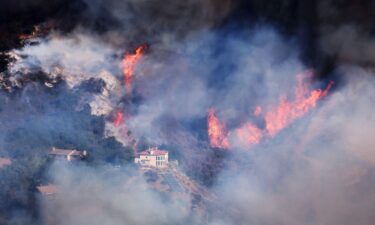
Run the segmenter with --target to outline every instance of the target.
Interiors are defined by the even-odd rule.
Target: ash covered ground
[[[71,225],[116,224],[207,224],[212,225],[253,224],[374,225],[375,195],[375,89],[374,1],[312,1],[284,0],[280,1],[204,0],[173,1],[145,0],[3,0],[0,12],[0,225],[41,224]],[[164,170],[142,170],[134,164],[134,156],[150,147],[158,147],[169,151],[170,158],[180,163]],[[71,162],[56,160],[47,153],[54,147],[88,152],[85,159]],[[58,194],[47,197],[41,194],[38,186],[52,184],[58,187]]]

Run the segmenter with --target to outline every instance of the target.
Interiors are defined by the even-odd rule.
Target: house
[[[45,196],[54,195],[58,193],[59,191],[58,187],[57,186],[52,184],[47,184],[49,185],[43,185],[37,186],[38,191],[43,195]]]
[[[12,164],[12,161],[8,158],[1,158],[0,156],[0,169],[1,169]]]
[[[54,157],[66,158],[66,160],[70,161],[79,159],[83,159],[87,156],[87,152],[85,151],[80,151],[72,149],[60,149],[53,147],[49,153],[49,155],[56,156]]]
[[[135,161],[135,163],[139,164],[144,167],[164,168],[168,166],[168,151],[163,150],[159,150],[159,149],[155,147],[139,153],[137,158],[136,156]]]

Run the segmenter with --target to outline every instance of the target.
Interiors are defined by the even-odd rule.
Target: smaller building
[[[12,161],[8,158],[1,158],[0,156],[0,169],[1,169],[12,164]]]
[[[57,194],[59,191],[58,187],[57,186],[52,184],[47,184],[49,185],[43,185],[37,186],[38,191],[44,196],[48,196]]]
[[[159,149],[155,147],[139,153],[137,158],[136,156],[135,161],[135,163],[139,164],[144,167],[164,168],[168,166],[168,151],[163,150],[159,150]]]
[[[64,158],[69,161],[81,159],[83,159],[87,156],[87,152],[85,151],[80,151],[72,149],[60,149],[53,147],[49,153],[49,155],[51,155],[57,157]]]

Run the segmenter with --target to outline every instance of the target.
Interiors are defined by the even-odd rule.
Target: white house
[[[138,155],[139,156],[135,158],[135,163],[142,165],[140,166],[149,167],[163,168],[167,167],[168,163],[168,151],[163,150],[159,150],[159,149],[155,147],[139,153]]]

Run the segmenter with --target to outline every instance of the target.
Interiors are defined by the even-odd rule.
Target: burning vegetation
[[[207,116],[208,124],[208,135],[210,139],[210,143],[212,147],[226,149],[230,148],[229,140],[230,138],[237,139],[241,142],[241,144],[247,148],[259,143],[263,137],[273,137],[283,129],[302,116],[307,113],[317,105],[318,100],[326,96],[333,85],[333,81],[330,81],[326,88],[323,90],[320,89],[310,90],[309,86],[308,79],[312,77],[312,71],[308,71],[297,75],[297,86],[295,89],[295,93],[292,99],[288,100],[285,96],[280,97],[280,103],[276,106],[270,106],[264,116],[265,127],[264,130],[258,127],[250,121],[246,122],[240,128],[236,128],[234,133],[228,132],[223,123],[219,121],[215,114],[216,113],[215,109],[211,108]],[[261,106],[255,106],[254,116],[261,116],[262,110]]]
[[[287,126],[295,120],[299,118],[308,112],[316,106],[318,100],[327,95],[328,92],[333,84],[331,80],[327,87],[323,90],[318,89],[310,91],[308,85],[303,81],[308,77],[312,77],[304,74],[300,74],[296,76],[298,81],[296,86],[294,100],[288,101],[285,97],[281,97],[279,105],[276,107],[271,107],[271,110],[266,113],[265,116],[266,128],[269,135],[274,136],[281,130]],[[307,72],[308,75],[311,72]]]
[[[146,47],[146,45],[142,45],[138,47],[137,47],[134,54],[130,53],[126,53],[121,63],[122,70],[124,78],[124,82],[125,86],[127,92],[130,93],[132,92],[132,88],[135,70],[136,66],[143,55],[145,51]]]
[[[211,108],[208,113],[208,134],[210,139],[210,143],[211,147],[218,148],[229,148],[229,144],[227,136],[227,132],[225,126],[219,120],[215,114],[215,109]]]
[[[124,114],[122,112],[118,111],[117,111],[115,115],[115,117],[113,121],[113,124],[117,127],[124,123]]]
[[[0,11],[0,225],[11,225],[94,225],[98,224],[167,225],[186,224],[219,225],[252,224],[373,225],[375,204],[374,102],[375,94],[374,44],[370,18],[374,4],[366,1],[335,4],[331,1],[277,2],[214,0],[163,1],[97,0],[6,1]]]

